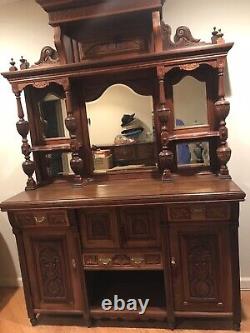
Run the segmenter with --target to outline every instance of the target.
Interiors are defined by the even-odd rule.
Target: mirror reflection
[[[177,161],[177,165],[180,166],[186,165],[203,166],[209,166],[210,164],[209,147],[209,142],[207,141],[201,141],[197,142],[186,142],[180,143],[176,145]]]
[[[117,84],[108,88],[101,97],[92,102],[86,103],[86,107],[89,127],[89,133],[90,141],[93,151],[94,167],[96,171],[111,170],[113,171],[122,169],[137,168],[155,165],[154,150],[153,121],[152,111],[153,109],[152,97],[139,95],[125,85]]]
[[[42,134],[44,139],[48,138],[69,137],[69,134],[65,126],[64,121],[66,117],[66,107],[65,100],[61,99],[56,96],[52,94],[47,94],[45,98],[39,103],[40,121],[42,130]]]
[[[173,101],[174,105],[175,125],[176,128],[185,127],[204,125],[208,123],[207,112],[207,105],[206,86],[206,82],[201,82],[194,78],[190,76],[186,76],[177,84],[173,86]]]
[[[47,174],[49,177],[53,177],[60,176],[72,173],[70,166],[71,154],[70,152],[54,152],[52,153],[48,153],[45,155],[46,165],[46,170]]]

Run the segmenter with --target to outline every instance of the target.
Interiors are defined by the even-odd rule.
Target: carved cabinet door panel
[[[122,245],[124,247],[160,247],[160,209],[156,207],[144,207],[134,207],[122,208],[120,211],[120,230]]]
[[[25,251],[33,304],[33,309],[41,309],[45,311],[64,311],[68,312],[81,311],[82,307],[81,286],[81,274],[77,245],[70,231],[62,230],[33,230],[25,230],[23,237]]]
[[[211,223],[211,225],[170,225],[170,240],[171,256],[170,260],[172,275],[176,311],[190,311],[201,312],[203,311],[228,312],[232,311],[232,296],[231,292],[232,288],[230,254],[230,247],[229,226],[223,225],[216,225]]]
[[[106,209],[100,208],[96,208],[92,209],[85,209],[80,211],[80,228],[81,238],[82,244],[84,248],[113,248],[117,246],[119,241],[118,242],[117,222],[115,209],[110,208]]]

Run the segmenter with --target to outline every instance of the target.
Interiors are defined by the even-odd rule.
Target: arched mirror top
[[[173,86],[173,96],[174,116],[175,128],[186,127],[192,127],[196,126],[207,125],[208,123],[207,98],[206,87],[206,83],[198,80],[191,76],[185,76],[183,79]]]
[[[152,96],[143,96],[136,93],[128,86],[121,84],[116,84],[111,86],[102,94],[100,98],[92,102],[86,103],[86,108],[89,127],[89,136],[91,145],[93,150],[95,170],[102,169],[110,170],[116,168],[138,167],[151,166],[155,165],[154,151],[153,106]],[[110,158],[106,165],[101,166],[97,164],[102,155],[104,161],[106,153]]]
[[[152,141],[152,133],[153,129],[152,118],[153,104],[151,96],[143,96],[136,93],[129,87],[122,84],[116,84],[109,87],[101,96],[101,97],[94,101],[86,103],[87,114],[89,125],[89,132],[91,145],[110,145],[115,143],[115,138],[125,130],[126,124],[123,124],[122,119],[125,115],[130,115],[133,119],[130,123],[131,126],[139,127],[143,128],[143,132],[136,138],[136,142],[148,141]]]

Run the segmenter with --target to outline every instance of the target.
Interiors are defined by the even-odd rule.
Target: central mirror
[[[121,84],[117,84],[108,88],[101,97],[94,101],[86,103],[86,108],[89,127],[89,131],[90,143],[93,151],[94,169],[99,172],[106,171],[106,172],[124,169],[147,167],[155,165],[154,150],[153,119],[152,113],[153,107],[152,97],[139,95],[127,86]]]
[[[189,76],[185,76],[181,81],[173,86],[173,100],[174,106],[175,124],[175,128],[188,127],[192,127],[201,125],[205,125],[208,123],[207,106],[206,83],[199,81],[193,77]]]

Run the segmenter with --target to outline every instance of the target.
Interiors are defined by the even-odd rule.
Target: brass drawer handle
[[[174,268],[175,270],[176,266],[176,259],[173,257],[172,256],[170,261],[172,268]]]
[[[37,224],[41,224],[46,223],[46,216],[34,216],[35,222]]]
[[[142,257],[131,257],[131,262],[136,265],[139,265],[143,263],[144,262],[144,258]]]
[[[75,271],[77,267],[76,261],[73,257],[72,260],[72,266]]]
[[[99,262],[103,265],[107,266],[108,265],[112,262],[112,259],[109,257],[100,257],[99,260]]]

